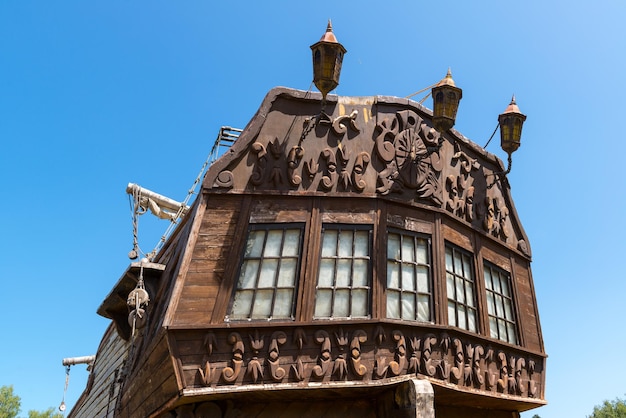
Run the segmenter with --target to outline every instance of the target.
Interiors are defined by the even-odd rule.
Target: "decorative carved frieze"
[[[248,341],[250,356],[245,360],[246,345],[239,332],[213,331],[199,337],[203,360],[192,369],[184,363],[195,357],[189,352],[181,359],[183,370],[195,371],[187,380],[187,385],[211,386],[243,383],[256,384],[276,382],[287,383],[382,379],[405,375],[415,375],[477,390],[525,398],[537,398],[541,396],[540,386],[543,382],[543,369],[539,373],[537,365],[543,365],[543,358],[498,344],[485,345],[479,336],[472,338],[452,332],[432,333],[407,326],[390,328],[383,325],[370,327],[303,327],[274,329],[266,348],[264,336],[259,335],[258,329],[250,330]],[[218,341],[227,341],[231,348],[227,351],[225,346],[218,346]],[[269,373],[264,373],[263,364],[267,360]]]
[[[471,158],[464,152],[459,149],[458,144],[454,143],[456,151],[451,160],[451,167],[459,166],[459,172],[457,175],[451,174],[446,178],[446,189],[448,193],[448,199],[446,203],[446,209],[457,216],[471,223],[474,218],[474,210],[473,206],[474,194],[475,189],[473,185],[474,180],[470,173],[478,169],[478,164],[476,160]]]

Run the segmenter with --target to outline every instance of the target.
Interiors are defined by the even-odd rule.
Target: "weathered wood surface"
[[[121,375],[124,361],[128,354],[130,344],[119,336],[113,323],[107,329],[98,349],[93,367],[90,373],[88,386],[68,415],[69,418],[104,418],[113,417],[119,393],[119,386],[116,379]]]

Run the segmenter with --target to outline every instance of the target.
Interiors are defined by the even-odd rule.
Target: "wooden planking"
[[[518,307],[521,318],[519,319],[524,325],[526,347],[531,350],[543,352],[543,345],[541,341],[541,331],[539,325],[535,300],[528,270],[528,263],[517,260],[515,267],[516,286],[518,291]]]
[[[92,417],[94,418],[107,417],[107,407],[109,411],[108,416],[113,416],[117,395],[119,388],[115,385],[115,381],[128,352],[129,344],[118,335],[112,322],[106,331],[96,355],[96,359],[89,379],[94,379],[90,389],[88,386],[68,415],[68,418]],[[115,390],[113,396],[109,393],[112,386]]]
[[[191,260],[185,274],[184,281],[177,304],[176,314],[172,319],[172,326],[198,326],[210,323],[212,310],[213,311],[233,242],[235,228],[239,219],[240,203],[238,198],[215,196],[209,196],[206,209],[192,251]]]
[[[139,363],[134,367],[123,388],[123,396],[121,406],[121,416],[146,417],[155,411],[178,393],[178,387],[169,351],[165,337],[165,333],[161,333],[150,351],[142,353],[138,352]]]

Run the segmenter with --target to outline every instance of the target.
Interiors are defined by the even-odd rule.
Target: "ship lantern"
[[[462,97],[462,89],[456,87],[451,75],[450,68],[445,78],[440,81],[436,86],[432,88],[432,95],[434,104],[433,109],[433,125],[437,131],[441,133],[445,132],[454,126],[459,103]]]
[[[347,51],[337,40],[332,30],[332,25],[330,20],[329,20],[326,32],[319,41],[311,46],[313,61],[314,83],[323,96],[323,101],[325,102],[327,93],[338,87],[343,57]]]

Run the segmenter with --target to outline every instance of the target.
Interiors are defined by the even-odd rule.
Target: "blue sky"
[[[0,385],[12,384],[22,399],[22,411],[59,405],[66,377],[61,358],[94,354],[108,322],[94,312],[128,265],[127,253],[132,247],[131,216],[125,186],[130,181],[182,201],[212,146],[220,125],[244,127],[270,88],[278,85],[308,90],[312,78],[310,45],[319,40],[330,17],[337,37],[347,50],[337,94],[353,96],[390,95],[404,97],[443,78],[449,66],[463,95],[455,128],[479,145],[484,145],[514,92],[521,111],[529,116],[509,177],[516,206],[530,240],[534,256],[532,266],[548,360],[547,406],[530,413],[546,417],[585,417],[599,402],[626,394],[621,362],[626,341],[624,300],[626,279],[623,266],[626,194],[622,176],[624,129],[619,125],[626,114],[626,25],[626,4],[622,0],[501,2],[497,1],[312,2],[106,1],[0,1],[0,218],[5,221],[0,252],[0,316],[3,326],[0,353]],[[140,222],[140,245],[149,251],[168,224],[143,217]],[[88,375],[82,365],[72,368],[66,401],[71,407],[82,391]],[[495,139],[488,150],[505,158]]]

